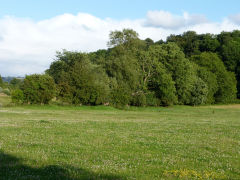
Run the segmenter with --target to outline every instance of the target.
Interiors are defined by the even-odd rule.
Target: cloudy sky
[[[98,49],[106,48],[109,32],[115,30],[120,30],[124,28],[131,28],[137,31],[142,39],[149,37],[156,41],[161,39],[165,40],[170,34],[179,34],[192,29],[198,33],[219,33],[222,31],[231,31],[235,29],[240,29],[240,0],[167,0],[100,0],[89,0],[85,1],[77,0],[20,0],[0,0],[0,74],[3,76],[23,76],[27,74],[38,73],[43,73],[54,59],[56,51],[60,51],[63,49],[86,52],[94,51]]]

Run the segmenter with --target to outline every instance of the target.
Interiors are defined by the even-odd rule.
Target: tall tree
[[[57,54],[57,60],[51,64],[50,68],[47,71],[54,79],[57,84],[58,94],[58,98],[66,102],[76,104],[80,104],[93,105],[102,104],[107,100],[108,86],[108,78],[107,76],[100,66],[92,64],[89,59],[88,54],[77,52],[62,51],[64,52]]]
[[[47,75],[33,74],[35,75],[30,75],[26,76],[23,82],[22,89],[24,97],[24,101],[25,103],[38,104],[48,104],[51,99],[55,96],[55,84],[52,77],[48,75]]]
[[[214,95],[215,99],[216,102],[225,103],[231,102],[235,100],[237,91],[236,86],[236,78],[235,78],[233,73],[227,71],[226,68],[220,58],[214,53],[209,53],[205,52],[198,55],[194,56],[193,55],[192,60],[199,65],[199,66],[204,67],[214,74],[216,75],[218,89]]]
[[[137,32],[131,29],[124,29],[121,31],[114,31],[110,32],[108,45],[109,47],[113,47],[125,44],[131,44],[131,42],[135,41],[133,40],[139,39],[138,36],[139,36]]]

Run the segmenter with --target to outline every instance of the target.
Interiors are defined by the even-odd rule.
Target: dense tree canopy
[[[58,98],[65,102],[76,104],[85,104],[94,105],[101,104],[108,101],[109,85],[109,79],[103,69],[99,66],[91,63],[87,54],[83,53],[65,51],[62,53],[57,53],[57,60],[51,64],[50,69],[46,72],[52,76],[55,82],[58,86],[57,87],[58,92],[57,97]]]
[[[198,34],[193,31],[186,32],[181,35],[172,35],[168,37],[166,41],[160,40],[156,42],[149,38],[143,40],[139,39],[138,33],[131,29],[124,29],[121,31],[112,31],[109,36],[108,49],[87,53],[66,51],[58,52],[54,61],[46,72],[47,75],[37,75],[27,76],[22,84],[15,79],[10,82],[11,86],[18,90],[12,93],[14,101],[18,102],[17,97],[23,97],[25,103],[48,103],[55,95],[58,102],[79,105],[90,105],[109,104],[115,106],[122,107],[127,105],[142,106],[167,106],[176,104],[195,105],[218,103],[229,103],[236,100],[237,90],[240,98],[240,31],[224,32],[218,35],[208,34]],[[54,89],[56,83],[56,93],[49,90]]]
[[[203,52],[211,52],[216,53],[224,64],[227,70],[233,72],[237,80],[238,98],[240,98],[240,30],[236,30],[232,32],[223,32],[218,35],[208,34],[201,34],[199,35],[192,31],[187,32],[182,34],[183,35],[172,35],[168,37],[167,42],[174,42],[178,45],[188,58],[192,56],[201,54]]]
[[[220,58],[214,53],[210,53],[204,52],[199,55],[193,56],[192,59],[195,62],[200,66],[205,68],[209,71],[213,73],[215,76],[210,77],[216,77],[217,85],[213,84],[212,85],[208,83],[209,86],[216,86],[213,88],[217,91],[213,94],[215,98],[216,102],[226,103],[231,102],[236,98],[237,89],[236,88],[236,79],[232,73],[227,71],[226,68]]]
[[[51,99],[54,98],[55,94],[55,85],[53,80],[51,76],[47,75],[41,75],[35,74],[33,75],[29,75],[25,77],[23,84],[21,88],[23,92],[23,102],[33,104],[48,104]],[[21,93],[20,92],[16,93],[20,96]]]

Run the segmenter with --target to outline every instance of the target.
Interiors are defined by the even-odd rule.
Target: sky
[[[56,52],[65,49],[73,51],[89,52],[107,48],[108,35],[110,31],[121,30],[124,28],[131,28],[138,32],[141,39],[150,38],[156,41],[161,39],[165,40],[170,34],[180,34],[191,29],[199,33],[211,33],[216,34],[225,31],[231,31],[236,29],[240,29],[240,0],[167,0],[111,0],[83,0],[20,0],[0,0],[0,74],[3,76],[23,76],[35,73],[43,73],[49,66],[54,61]]]

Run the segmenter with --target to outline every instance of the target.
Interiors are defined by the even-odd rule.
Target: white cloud
[[[192,25],[206,23],[207,21],[207,19],[202,15],[191,15],[186,12],[184,12],[182,16],[171,14],[170,12],[164,11],[149,11],[147,14],[146,25],[149,26],[156,27],[160,27],[168,29],[176,29],[187,26]]]
[[[171,13],[162,11],[150,11],[145,19],[127,20],[116,20],[109,18],[105,19],[101,19],[86,13],[80,13],[76,15],[69,14],[65,14],[41,21],[36,22],[30,19],[22,19],[7,16],[1,19],[0,20],[0,74],[5,76],[8,75],[22,75],[36,73],[41,73],[49,67],[50,63],[54,60],[55,52],[63,49],[83,51],[93,51],[107,47],[108,35],[110,31],[119,30],[126,28],[131,28],[137,31],[142,39],[149,37],[156,41],[162,39],[164,39],[171,34],[179,34],[189,30],[194,30],[198,33],[219,33],[224,30],[229,31],[240,28],[240,26],[229,18],[224,19],[222,22],[208,22],[203,16],[197,15],[190,15],[185,12],[182,16],[172,15]],[[153,16],[154,12],[158,16]],[[159,16],[163,14],[164,17]]]

